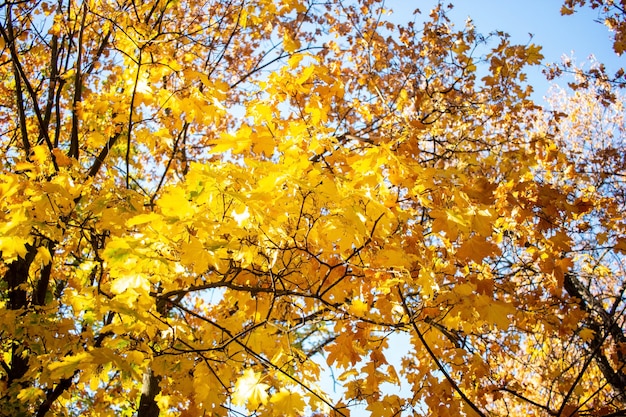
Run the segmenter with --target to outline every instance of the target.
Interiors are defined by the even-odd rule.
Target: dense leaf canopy
[[[533,102],[525,70],[543,62],[540,45],[515,45],[504,32],[483,35],[469,20],[462,28],[451,24],[443,4],[398,23],[382,1],[236,0],[91,0],[79,1],[19,0],[0,3],[0,416],[236,416],[350,415],[356,405],[374,415],[499,416],[614,416],[626,414],[626,336],[625,332],[626,174],[624,101],[618,88],[621,74],[608,78],[600,64],[585,72],[566,64],[550,68],[551,77],[574,71],[570,90],[554,90],[546,106]],[[409,340],[399,367],[386,356],[397,338]],[[623,10],[611,1],[606,12],[624,20]],[[562,13],[571,13],[585,1],[566,1]]]

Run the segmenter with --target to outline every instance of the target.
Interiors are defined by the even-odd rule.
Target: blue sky
[[[573,57],[577,63],[587,62],[590,55],[594,55],[597,60],[604,63],[611,72],[626,64],[626,56],[620,58],[613,52],[611,33],[604,25],[595,21],[599,18],[598,11],[587,7],[578,10],[574,15],[560,16],[561,0],[527,0],[523,1],[503,0],[456,0],[449,15],[458,28],[462,28],[467,17],[471,17],[478,32],[485,34],[499,29],[509,34],[513,43],[527,44],[531,42],[542,46],[546,63],[561,61],[561,57],[565,55]],[[413,1],[401,0],[388,0],[386,5],[394,10],[394,20],[400,20],[405,16],[409,16],[415,8],[419,8],[425,17],[436,2],[432,0]],[[535,88],[535,99],[540,100],[546,93],[550,85],[541,74],[541,67],[528,72],[530,82]],[[534,34],[531,41],[529,33]]]

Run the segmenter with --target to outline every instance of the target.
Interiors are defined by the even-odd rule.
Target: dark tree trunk
[[[8,288],[8,308],[12,310],[20,310],[25,309],[28,305],[27,291],[24,287],[28,280],[28,272],[37,252],[36,248],[27,244],[27,251],[24,257],[20,257],[9,265],[4,277]],[[17,340],[12,341],[12,352],[10,368],[8,371],[8,385],[11,386],[14,382],[19,380],[24,376],[28,369],[28,356],[22,354],[25,348],[24,344]]]

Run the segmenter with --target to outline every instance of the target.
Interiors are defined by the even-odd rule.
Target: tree
[[[548,78],[552,79],[565,73],[575,73],[576,82],[570,82],[570,87],[587,89],[593,79],[601,82],[595,83],[595,89],[600,100],[607,100],[606,94],[609,90],[597,87],[608,83],[621,88],[626,86],[626,75],[623,68],[619,68],[614,74],[609,74],[603,63],[598,63],[588,70],[573,64],[570,59],[558,64],[549,63]],[[613,0],[591,0],[588,5],[592,10],[597,10],[598,16],[597,22],[605,25],[613,34],[613,49],[617,55],[621,55],[626,49],[626,11],[624,7],[626,3],[622,1],[617,2]],[[561,9],[561,15],[571,15],[575,13],[577,8],[585,7],[587,0],[565,0]]]
[[[470,22],[456,30],[439,4],[422,23],[392,24],[382,1],[246,1],[56,2],[23,0],[3,3],[0,112],[3,158],[0,186],[1,223],[0,414],[5,415],[338,415],[349,416],[351,406],[362,402],[373,415],[620,415],[626,409],[624,359],[624,175],[622,101],[617,91],[601,104],[593,104],[600,81],[549,111],[532,102],[524,70],[541,62],[540,46],[512,44],[504,33],[481,36]],[[411,344],[400,370],[387,363],[386,349],[395,334],[411,335]],[[323,362],[339,372],[335,381],[346,389],[343,399],[334,400],[319,382]],[[401,379],[412,388],[408,399],[381,389],[382,384],[400,384]]]
[[[613,0],[589,0],[589,7],[598,11],[598,22],[604,24],[610,31],[614,33],[613,40],[613,47],[615,52],[620,56],[626,49],[626,3],[622,0],[617,1]],[[561,9],[561,15],[570,15],[574,13],[576,8],[582,7],[587,4],[587,0],[565,0]]]

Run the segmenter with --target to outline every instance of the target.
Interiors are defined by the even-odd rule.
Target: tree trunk
[[[156,402],[155,398],[160,391],[159,384],[160,378],[154,375],[151,368],[149,367],[144,374],[143,379],[143,385],[139,408],[138,410],[137,417],[159,417],[160,410]]]
[[[8,308],[11,310],[22,310],[28,306],[28,301],[27,292],[24,286],[27,282],[28,278],[28,272],[37,252],[34,246],[27,245],[27,252],[24,258],[20,257],[9,265],[4,278],[7,283],[8,289]],[[22,341],[16,340],[12,340],[12,351],[10,369],[8,372],[8,385],[10,386],[16,381],[22,378],[28,370],[28,356],[22,353],[26,347]]]

